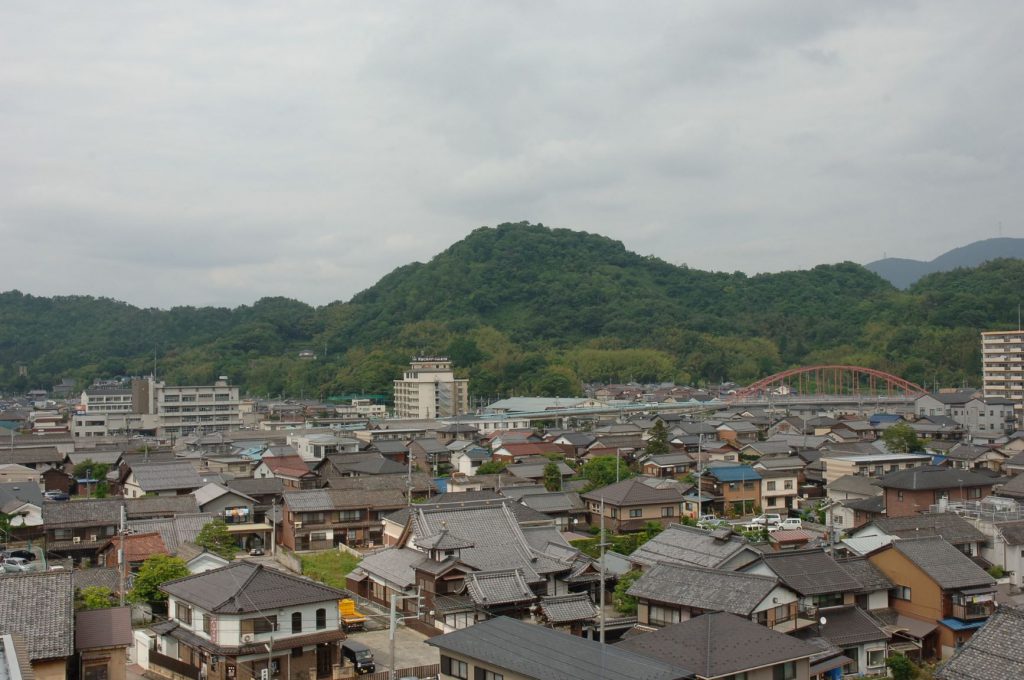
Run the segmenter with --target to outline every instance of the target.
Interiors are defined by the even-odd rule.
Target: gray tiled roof
[[[1017,520],[1013,521],[999,523],[995,525],[1008,545],[1017,546],[1024,545],[1024,520]]]
[[[74,591],[71,572],[61,571],[0,576],[0,632],[21,634],[26,640],[30,659],[34,661],[68,657],[74,653],[73,609]]]
[[[856,592],[861,590],[861,584],[829,555],[822,550],[802,550],[797,551],[763,554],[762,560],[779,578],[782,582],[803,596],[810,596],[829,593]]]
[[[118,592],[120,585],[120,575],[117,569],[101,567],[96,567],[87,569],[76,569],[71,572],[73,577],[73,585],[76,590],[80,590],[87,587],[94,586],[106,587],[113,592]]]
[[[860,592],[867,593],[890,589],[895,586],[888,577],[864,556],[838,559],[837,563],[861,585]]]
[[[362,508],[369,507],[385,509],[398,508],[406,504],[407,500],[402,491],[394,488],[384,489],[339,489],[331,488],[287,491],[283,494],[284,502],[292,512],[311,512],[328,511],[349,508]]]
[[[196,513],[200,511],[194,496],[186,494],[173,496],[154,496],[129,499],[125,499],[126,514],[128,519],[158,516],[171,516],[182,513]]]
[[[419,563],[427,559],[425,553],[409,548],[390,548],[365,556],[356,570],[374,575],[388,582],[404,588],[413,585],[415,581],[414,567]]]
[[[467,574],[465,578],[466,590],[475,603],[481,606],[486,606],[528,602],[537,598],[519,569],[506,570],[489,572],[474,572]]]
[[[682,680],[695,677],[685,668],[626,650],[621,643],[613,646],[505,617],[498,617],[424,641],[450,656],[475,659],[519,677],[534,680],[618,680],[622,678],[633,680]]]
[[[630,562],[642,565],[652,565],[662,562],[678,564],[688,564],[711,568],[719,567],[743,550],[750,549],[747,541],[739,536],[731,535],[722,540],[703,530],[673,523],[630,555]]]
[[[582,495],[584,499],[596,501],[603,499],[607,504],[619,506],[632,505],[640,505],[664,503],[679,503],[683,498],[678,488],[671,488],[660,489],[652,488],[636,478],[632,478],[597,489]]]
[[[827,490],[846,493],[853,493],[861,496],[872,497],[882,493],[882,489],[878,486],[872,483],[872,479],[862,475],[844,475],[834,480],[827,485]]]
[[[115,525],[119,522],[123,499],[110,498],[112,499],[89,499],[59,502],[55,501],[47,501],[43,503],[42,512],[43,523],[49,529],[54,527],[95,526],[108,524]]]
[[[151,492],[182,489],[194,490],[203,486],[203,481],[193,465],[186,461],[174,461],[143,464],[136,463],[132,468],[132,473],[137,484],[145,492]]]
[[[232,489],[245,493],[251,496],[274,495],[279,495],[283,493],[283,480],[275,477],[270,477],[266,478],[253,478],[255,479],[241,478],[227,481],[227,486]]]
[[[913,468],[889,473],[877,479],[878,485],[887,488],[910,490],[929,490],[989,486],[993,485],[993,478],[970,470],[962,470],[944,467],[930,466],[920,466]]]
[[[575,511],[585,511],[585,506],[578,493],[572,492],[567,493],[559,492],[527,495],[522,499],[521,503],[539,512],[548,513]]]
[[[985,535],[965,519],[953,513],[926,513],[912,516],[874,519],[873,523],[878,529],[887,534],[901,538],[910,538],[932,536],[940,536],[949,542],[955,545],[985,541]]]
[[[1003,605],[999,607],[980,630],[971,637],[935,675],[936,680],[1015,680],[1024,677],[1024,637],[1021,633],[1024,629],[1024,610],[1017,607]]]
[[[343,591],[328,587],[317,582],[242,560],[233,562],[227,566],[165,583],[161,586],[161,590],[207,611],[223,614],[244,613],[307,604],[335,601],[345,596]]]
[[[195,541],[197,536],[204,526],[215,519],[214,515],[209,513],[183,513],[170,518],[145,519],[128,521],[128,528],[136,533],[143,533],[158,532],[165,546],[170,553],[174,554],[181,544]]]
[[[659,564],[647,570],[630,587],[628,594],[643,599],[696,608],[708,611],[723,611],[748,617],[778,584],[777,579],[771,577],[682,565]]]
[[[575,593],[566,595],[546,597],[541,598],[540,606],[543,614],[550,623],[567,623],[594,619],[598,613],[596,608],[587,593]]]
[[[900,552],[929,576],[943,589],[953,589],[974,586],[994,585],[994,579],[962,552],[942,538],[937,537],[902,539],[892,544],[892,548]]]
[[[841,648],[845,648],[864,643],[889,639],[889,635],[881,629],[877,623],[868,614],[854,604],[837,607],[823,608],[819,609],[819,616],[824,617],[827,622],[819,628],[821,636]]]
[[[817,647],[782,633],[776,632],[742,617],[720,612],[708,614],[666,627],[654,632],[638,635],[618,643],[617,647],[690,668],[703,677],[712,678],[788,661],[807,658],[817,651]]]

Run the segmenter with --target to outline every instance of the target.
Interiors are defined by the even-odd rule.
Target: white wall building
[[[394,381],[395,417],[402,418],[429,419],[456,416],[467,412],[469,408],[468,399],[468,379],[455,379],[451,361],[446,357],[417,357],[410,364],[402,379]]]
[[[133,382],[133,407],[137,413],[152,414],[156,416],[157,437],[173,437],[239,429],[242,425],[239,391],[237,387],[228,385],[227,377],[223,376],[211,386],[170,386],[151,377]]]
[[[1024,331],[996,331],[982,332],[981,337],[982,348],[983,388],[986,397],[998,397],[1008,399],[1014,403],[1019,419],[1024,412]]]

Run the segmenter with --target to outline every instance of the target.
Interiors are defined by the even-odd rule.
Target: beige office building
[[[986,398],[996,397],[1008,399],[1013,402],[1018,415],[1018,424],[1024,408],[1024,331],[991,331],[982,333],[983,389]]]
[[[447,357],[417,357],[410,364],[402,379],[394,381],[394,400],[396,417],[406,419],[427,419],[456,416],[468,412],[468,379],[459,379],[455,378],[451,362]]]

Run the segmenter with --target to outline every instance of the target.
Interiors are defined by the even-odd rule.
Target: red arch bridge
[[[873,398],[882,396],[893,398],[899,397],[911,399],[927,393],[923,387],[900,377],[877,369],[848,365],[831,364],[794,368],[771,375],[737,391],[728,398],[732,401],[778,398],[838,396]]]

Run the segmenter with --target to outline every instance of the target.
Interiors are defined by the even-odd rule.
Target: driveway
[[[397,669],[436,664],[439,664],[439,650],[435,647],[425,644],[426,636],[404,626],[398,626],[395,643],[397,661],[395,665]],[[374,655],[377,671],[390,670],[390,661],[388,629],[378,631],[352,632],[348,636],[365,644],[372,650]]]

